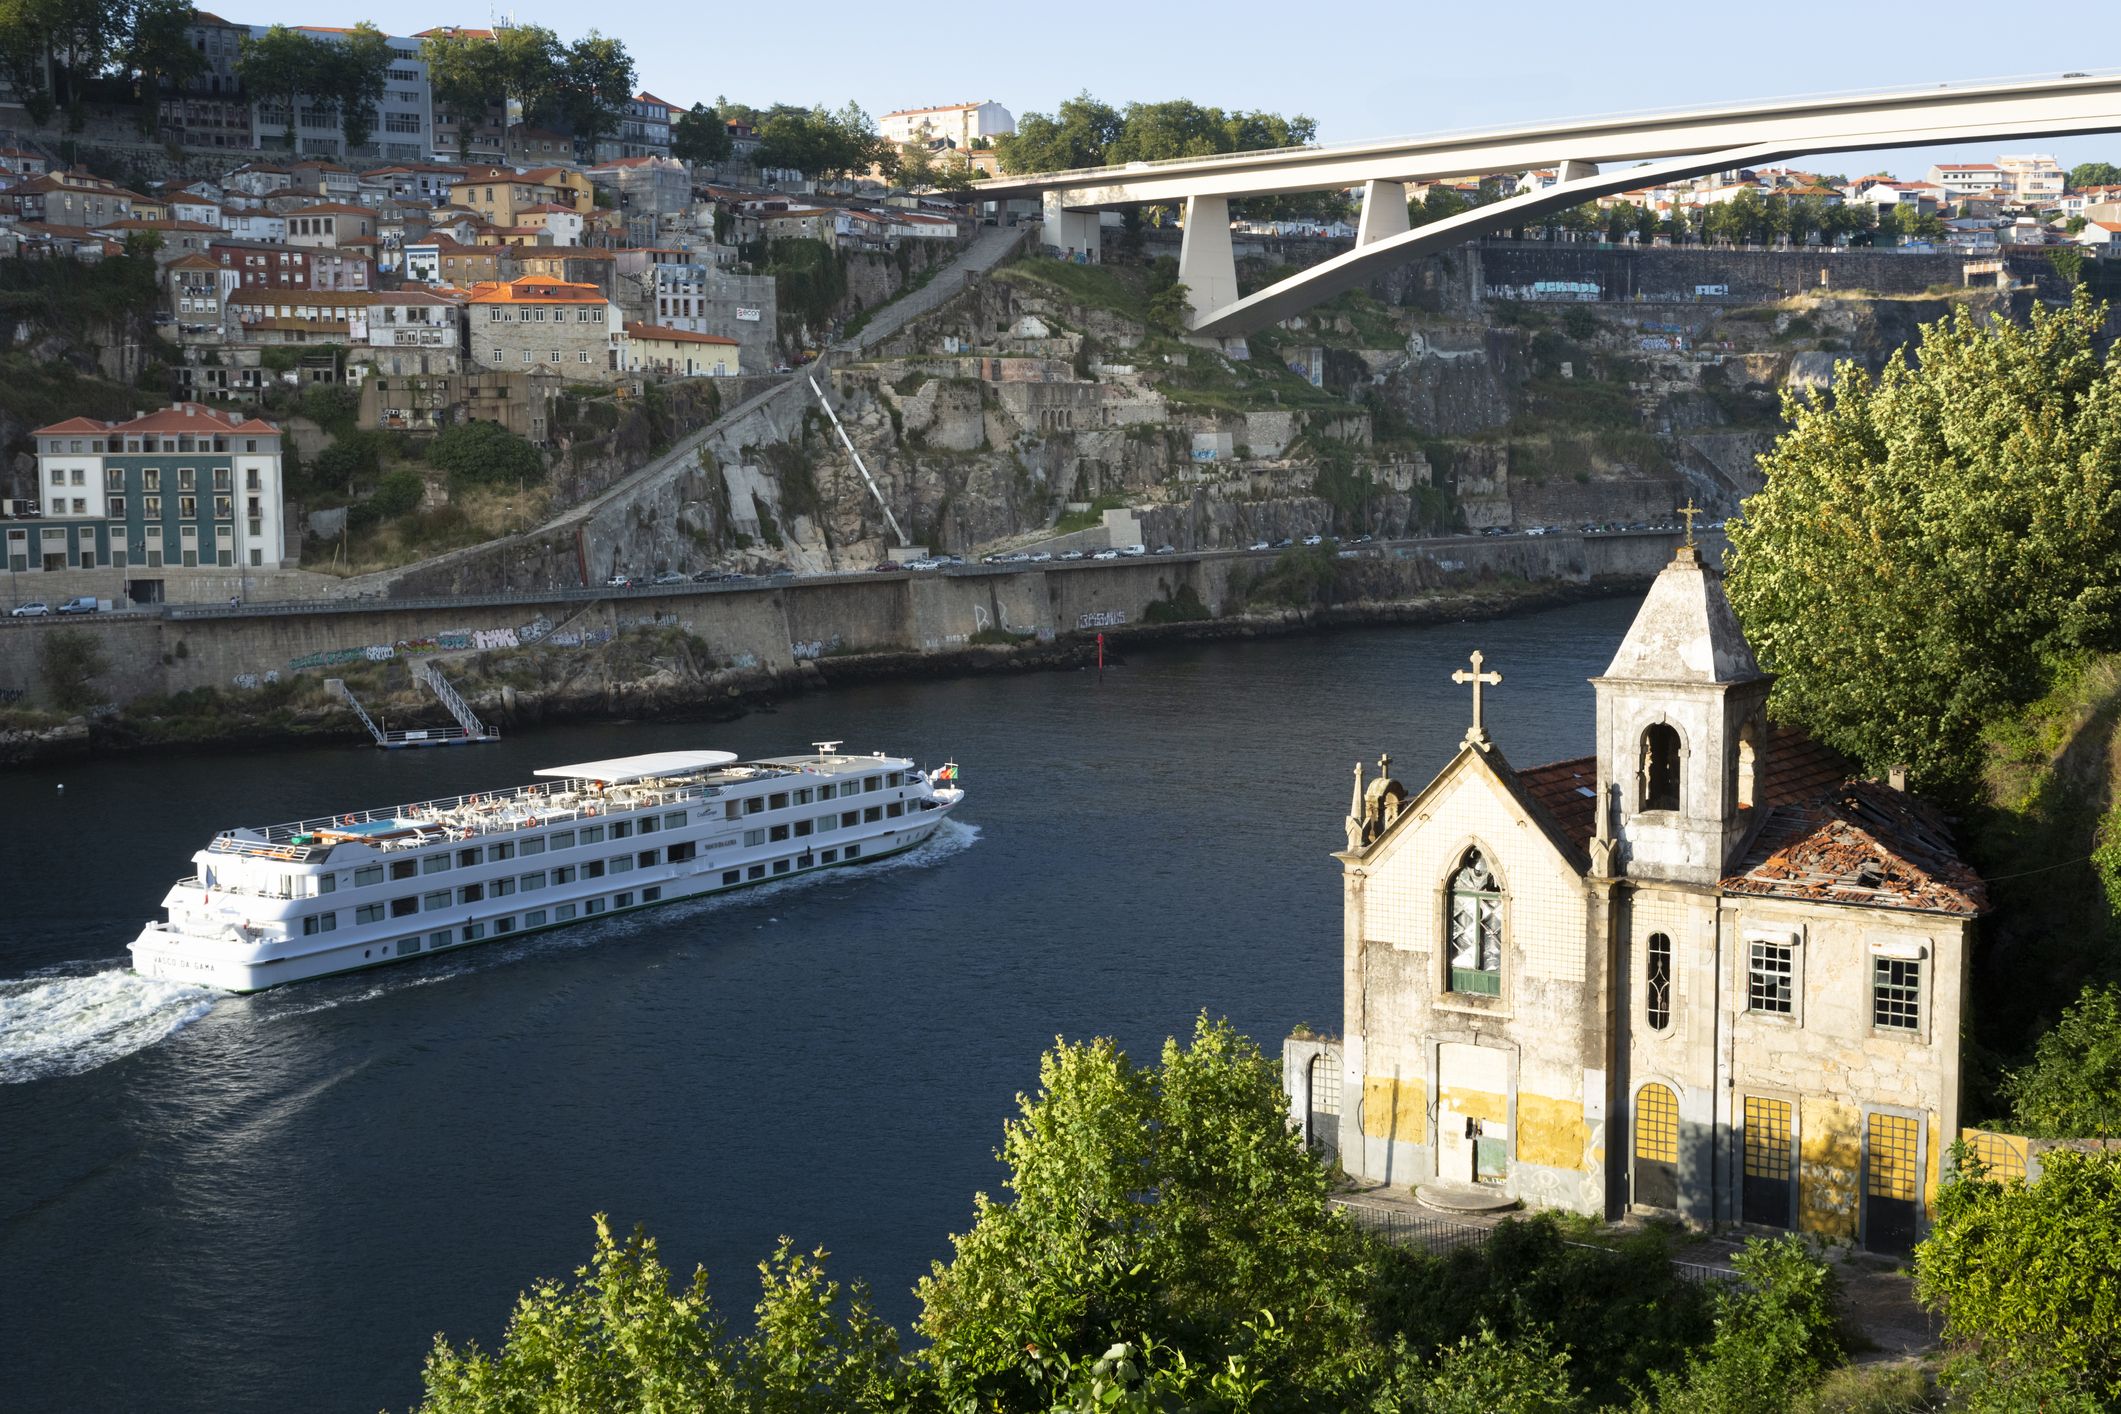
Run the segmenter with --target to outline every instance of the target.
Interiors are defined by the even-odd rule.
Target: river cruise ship
[[[174,885],[163,902],[166,918],[149,924],[130,946],[135,970],[145,976],[244,992],[335,974],[898,854],[928,840],[963,796],[954,762],[926,773],[904,758],[846,754],[827,741],[809,755],[742,761],[720,750],[662,752],[540,769],[535,784],[283,824],[225,831],[192,857],[198,872]]]

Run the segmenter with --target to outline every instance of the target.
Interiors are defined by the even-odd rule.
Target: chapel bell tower
[[[1761,672],[1725,595],[1720,573],[1702,562],[1692,540],[1690,506],[1688,540],[1658,575],[1605,675],[1592,679],[1596,695],[1599,816],[1591,853],[1599,872],[1636,879],[1714,884],[1753,833],[1766,747],[1768,678]]]

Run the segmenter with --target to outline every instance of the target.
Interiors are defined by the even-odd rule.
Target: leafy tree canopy
[[[888,174],[896,169],[898,148],[880,137],[867,113],[851,101],[838,110],[777,105],[754,123],[761,141],[753,159],[759,167],[791,169],[813,178],[843,177],[867,171],[871,166],[882,166]]]
[[[689,111],[678,116],[673,123],[672,144],[673,155],[682,160],[698,165],[714,163],[729,157],[732,146],[726,120],[714,110],[696,102]]]
[[[1277,1068],[1225,1025],[1201,1020],[1188,1047],[1167,1041],[1159,1067],[1139,1068],[1110,1040],[1058,1045],[1043,1058],[1039,1095],[1020,1098],[1021,1117],[1006,1126],[1001,1158],[1009,1170],[1005,1200],[977,1195],[973,1228],[953,1239],[954,1257],[922,1281],[920,1328],[946,1398],[969,1405],[1027,1407],[1049,1373],[1044,1357],[1105,1350],[1124,1341],[1145,1341],[1194,1367],[1227,1370],[1233,1360],[1278,1390],[1322,1397],[1348,1378],[1347,1358],[1362,1347],[1364,1266],[1356,1234],[1328,1210],[1326,1174],[1290,1133]]]
[[[2036,1183],[1996,1181],[1969,1164],[1942,1190],[1932,1231],[1915,1252],[1916,1292],[1923,1302],[1944,1315],[1946,1338],[1976,1346],[1985,1367],[2007,1378],[2015,1372],[2043,1372],[2109,1408],[2121,1397],[2121,1302],[2116,1302],[2113,1274],[2121,1269],[2121,1151],[2079,1152],[2055,1149],[2043,1156],[2043,1174]],[[2059,1401],[2021,1403],[2018,1408],[2076,1408]]]
[[[2081,163],[2070,170],[2067,177],[2068,188],[2079,190],[2090,187],[2121,184],[2121,166],[2104,161]]]
[[[1013,173],[1205,155],[1308,144],[1316,139],[1316,121],[1300,114],[1288,117],[1264,111],[1226,110],[1181,99],[1156,102],[1132,102],[1119,110],[1085,93],[1062,103],[1054,115],[1026,114],[1014,134],[997,138],[995,146],[1002,169]]]
[[[453,424],[437,434],[429,451],[429,463],[448,474],[452,485],[498,484],[527,485],[543,481],[545,472],[543,460],[534,445],[496,422],[468,421]]]
[[[2028,325],[1978,320],[1963,310],[1922,330],[1916,357],[1897,351],[1877,378],[1846,362],[1820,398],[1784,395],[1789,429],[1762,460],[1767,482],[1730,529],[1729,593],[1764,668],[1777,675],[1773,709],[1874,771],[1905,763],[1933,788],[1963,787],[1975,777],[1982,724],[1998,711],[2039,697],[2053,656],[2115,643],[2121,617],[2121,358],[2096,352],[2106,309],[2081,292],[2067,309],[2034,313]]]

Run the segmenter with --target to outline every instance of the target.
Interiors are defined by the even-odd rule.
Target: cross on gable
[[[1490,744],[1482,724],[1482,685],[1499,685],[1503,679],[1499,672],[1483,671],[1484,656],[1477,648],[1470,656],[1472,671],[1461,669],[1453,672],[1452,681],[1459,684],[1472,684],[1472,724],[1463,740],[1465,744],[1486,750]]]
[[[1691,548],[1694,544],[1694,518],[1704,512],[1694,505],[1690,497],[1689,502],[1677,512],[1685,520],[1685,545]]]

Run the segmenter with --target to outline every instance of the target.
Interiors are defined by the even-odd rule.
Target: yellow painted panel
[[[1801,1231],[1852,1241],[1856,1236],[1861,1158],[1861,1116],[1856,1107],[1829,1100],[1812,1098],[1802,1101],[1799,1153],[1798,1225]]]
[[[1363,1131],[1367,1137],[1417,1144],[1425,1142],[1426,1082],[1420,1078],[1406,1079],[1387,1077],[1365,1076],[1364,1083]]]
[[[1447,1087],[1440,1091],[1440,1103],[1460,1115],[1498,1124],[1507,1124],[1509,1118],[1507,1097],[1503,1094],[1480,1090]]]
[[[1581,1104],[1575,1100],[1556,1099],[1520,1091],[1518,1098],[1517,1157],[1523,1162],[1579,1171],[1584,1167],[1584,1155],[1588,1134]]]

